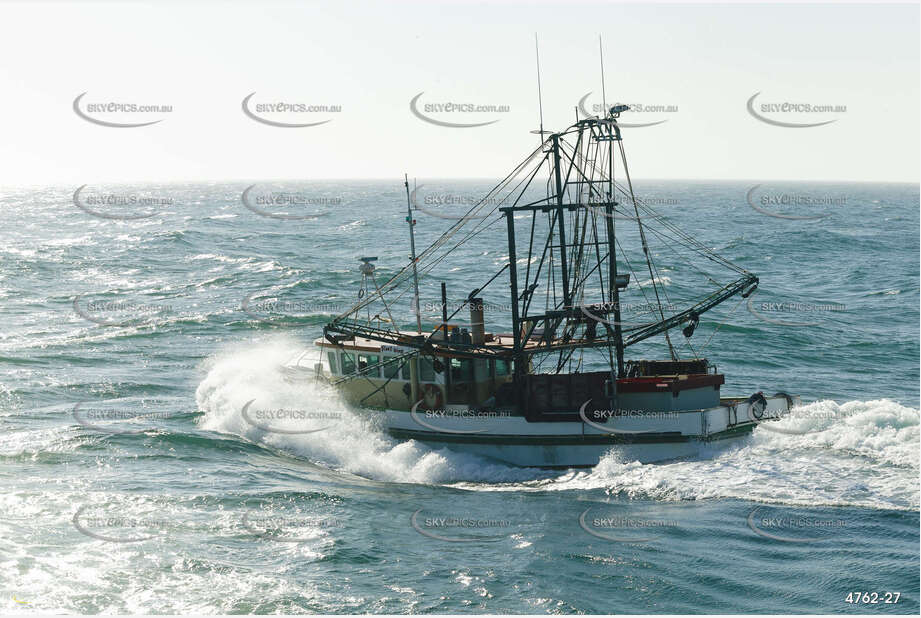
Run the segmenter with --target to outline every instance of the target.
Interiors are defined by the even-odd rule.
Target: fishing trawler
[[[375,257],[361,257],[362,282],[357,303],[330,321],[315,344],[323,359],[311,366],[306,352],[283,368],[292,377],[311,375],[337,386],[346,400],[366,413],[379,415],[383,428],[393,437],[473,453],[519,466],[592,467],[609,451],[626,461],[655,462],[699,455],[702,446],[745,436],[760,423],[784,416],[799,400],[786,394],[721,397],[724,375],[690,343],[704,313],[737,295],[745,299],[758,288],[758,277],[717,254],[634,194],[618,119],[628,106],[614,105],[604,117],[582,118],[560,133],[540,132],[540,145],[428,247],[416,254],[413,203],[405,178],[411,255],[409,262],[382,284],[377,283]],[[447,283],[436,278],[433,269],[475,237],[497,230],[508,252],[482,286],[464,293],[450,316]],[[441,284],[440,315],[422,317],[419,281]],[[657,266],[652,240],[669,249],[670,276],[694,278],[672,288]],[[487,314],[487,295],[507,298],[508,315]],[[626,350],[646,347],[648,353],[668,357],[661,360],[626,360]],[[681,253],[700,258],[720,273],[682,265]],[[500,328],[488,331],[490,320]]]

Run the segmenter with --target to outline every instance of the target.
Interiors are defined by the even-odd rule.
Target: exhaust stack
[[[473,345],[485,345],[485,333],[484,310],[483,302],[481,298],[473,298],[469,299],[471,331],[471,337]]]

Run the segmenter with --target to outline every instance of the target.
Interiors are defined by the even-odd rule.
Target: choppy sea
[[[0,190],[0,605],[7,612],[144,613],[656,613],[806,612],[913,613],[919,612],[919,194],[917,185],[636,181],[637,191],[685,231],[762,279],[754,305],[729,301],[703,318],[693,341],[707,342],[706,353],[727,377],[724,394],[784,391],[801,395],[804,404],[779,426],[760,425],[751,436],[691,460],[646,465],[607,456],[593,470],[532,470],[393,439],[322,386],[284,381],[278,365],[312,346],[326,320],[357,300],[359,256],[374,256],[382,280],[406,262],[408,252],[403,184],[398,180],[262,183],[250,192],[284,192],[286,200],[240,199],[249,182],[88,186]],[[456,299],[483,282],[507,256],[502,229],[453,254],[436,276],[424,279],[422,297],[436,300],[442,277]],[[459,211],[489,182],[420,180],[416,229],[421,247],[433,241]],[[328,413],[341,419],[326,431],[309,434],[266,433],[241,419],[242,406],[255,399],[265,406]],[[682,267],[664,250],[656,254],[664,287],[681,285]],[[503,329],[503,316],[487,315],[491,328]],[[489,291],[499,303],[508,286]]]

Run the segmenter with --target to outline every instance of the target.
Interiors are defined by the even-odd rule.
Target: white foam
[[[331,389],[310,382],[295,386],[285,381],[277,368],[301,350],[296,342],[282,338],[236,347],[211,359],[196,395],[199,408],[205,413],[199,422],[203,428],[237,435],[293,453],[329,467],[380,481],[443,484],[478,491],[554,491],[599,489],[629,497],[661,500],[746,499],[793,504],[851,505],[878,508],[918,509],[919,411],[886,399],[843,403],[821,401],[798,408],[780,423],[756,427],[752,436],[726,445],[709,447],[700,458],[662,464],[645,464],[621,461],[614,455],[605,456],[592,470],[547,471],[510,467],[475,456],[430,448],[413,441],[397,442],[379,431],[366,417],[353,414]],[[340,414],[342,420],[320,433],[293,435],[266,432],[246,422],[240,414],[245,403],[256,398],[260,406],[305,409]]]
[[[917,510],[919,503],[918,485],[919,411],[883,399],[839,404],[832,401],[820,401],[795,409],[790,417],[777,424],[758,426],[750,438],[727,445],[707,448],[700,458],[670,463],[644,465],[637,462],[623,462],[613,455],[606,456],[589,472],[576,472],[567,477],[522,484],[521,489],[550,490],[582,490],[603,488],[608,493],[634,498],[666,500],[739,499],[788,504],[849,506]],[[804,432],[797,436],[774,429]]]
[[[658,285],[665,286],[670,286],[672,282],[671,278],[666,275],[658,275],[653,278],[640,281],[636,284],[641,288],[650,286],[654,283]]]
[[[310,381],[294,384],[286,382],[278,368],[303,349],[295,342],[279,336],[268,341],[231,348],[208,361],[208,373],[197,389],[196,398],[199,409],[205,413],[198,423],[203,428],[237,435],[293,453],[329,467],[376,480],[419,483],[443,483],[455,481],[492,482],[531,479],[541,475],[539,471],[512,468],[485,460],[477,456],[432,449],[415,441],[397,442],[374,427],[373,420],[353,414],[332,389]],[[285,434],[265,431],[244,420],[241,412],[245,404],[253,399],[260,408],[305,410],[340,417],[327,430],[311,434]]]

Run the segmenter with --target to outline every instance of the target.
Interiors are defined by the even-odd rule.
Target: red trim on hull
[[[726,382],[723,374],[697,374],[685,376],[648,376],[619,379],[617,383],[618,392],[625,393],[648,392],[669,392],[676,393],[682,390],[712,386],[717,388]]]

